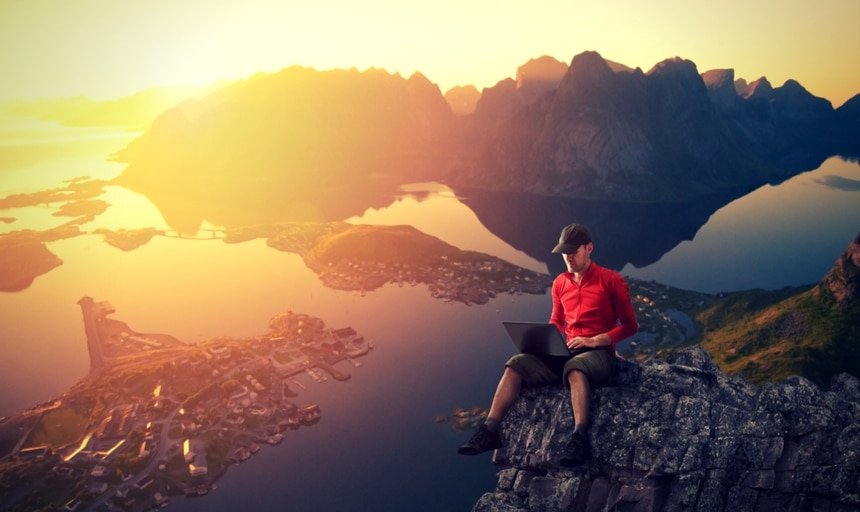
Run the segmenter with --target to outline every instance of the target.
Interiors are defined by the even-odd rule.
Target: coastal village
[[[316,382],[350,379],[350,374],[334,366],[341,361],[356,367],[373,346],[351,328],[330,329],[318,318],[289,311],[271,318],[267,334],[247,339],[215,339],[189,346],[169,336],[135,333],[124,323],[108,317],[115,311],[110,304],[85,297],[79,302],[84,318],[92,367],[90,375],[57,399],[0,421],[0,498],[5,510],[134,511],[166,506],[174,495],[200,496],[210,492],[231,464],[241,463],[268,445],[279,444],[290,431],[317,423],[322,416],[319,405],[297,402],[298,390],[306,387],[295,377],[304,373]]]
[[[697,334],[694,320],[691,315],[712,303],[719,296],[686,290],[650,281],[627,278],[632,302],[639,326],[639,330],[636,335],[618,344],[617,351],[619,356],[630,359],[635,359],[641,362],[656,357],[660,357],[670,350],[681,347]]]
[[[362,293],[379,287],[381,283],[394,283],[398,286],[426,284],[430,295],[446,302],[458,302],[467,305],[487,303],[501,293],[516,295],[524,293],[543,294],[551,283],[549,276],[513,266],[501,260],[469,261],[450,260],[443,255],[436,266],[428,267],[397,263],[391,265],[375,262],[347,259],[328,265],[319,272],[320,278],[326,286],[337,289],[358,290]],[[494,278],[487,278],[491,273],[499,276]]]

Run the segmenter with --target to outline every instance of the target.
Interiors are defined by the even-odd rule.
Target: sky
[[[751,81],[765,75],[775,87],[795,78],[812,93],[830,100],[836,108],[860,90],[860,0],[723,0],[717,3],[700,0],[439,0],[420,2],[404,0],[121,0],[0,0],[0,100],[84,95],[97,99],[115,98],[159,85],[206,85],[219,80],[245,78],[261,71],[273,72],[295,64],[320,69],[378,67],[407,76],[418,70],[445,91],[453,86],[471,84],[481,89],[516,74],[516,68],[531,59],[547,54],[567,63],[578,53],[595,49],[605,58],[647,71],[659,61],[677,56],[694,61],[701,72],[717,68],[735,68],[735,76]]]

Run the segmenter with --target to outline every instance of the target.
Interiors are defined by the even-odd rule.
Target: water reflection
[[[514,247],[547,264],[551,275],[565,270],[561,258],[550,253],[557,240],[560,228],[574,221],[588,225],[595,242],[595,259],[605,266],[619,270],[629,263],[640,267],[653,263],[684,240],[691,240],[714,212],[741,193],[712,196],[689,202],[677,203],[621,203],[541,196],[530,194],[486,191],[460,188],[455,190],[462,202],[473,210],[485,227]]]
[[[417,183],[402,186],[400,195],[390,204],[382,208],[369,208],[360,216],[347,219],[347,223],[383,226],[410,225],[422,232],[436,237],[462,250],[476,251],[498,257],[515,265],[538,272],[546,272],[546,265],[513,247],[486,228],[472,210],[460,201],[449,187],[436,183]]]
[[[167,224],[172,228],[183,233],[195,233],[205,221],[224,227],[241,227],[288,222],[323,222],[341,220],[361,214],[369,208],[381,208],[391,203],[398,191],[399,184],[384,180],[365,179],[332,183],[318,182],[294,182],[288,179],[274,181],[268,180],[235,182],[216,186],[202,182],[184,185],[175,184],[168,187],[138,188],[131,186],[132,190],[144,194],[160,212]]]
[[[758,288],[772,289],[809,284],[819,281],[859,230],[857,220],[860,216],[860,203],[857,190],[850,187],[834,187],[827,184],[857,182],[860,167],[857,163],[835,157],[826,161],[819,169],[793,177],[777,186],[766,185],[734,201],[717,211],[690,241],[682,243],[661,257],[659,261],[643,268],[634,262],[623,269],[625,275],[705,292],[716,292]]]

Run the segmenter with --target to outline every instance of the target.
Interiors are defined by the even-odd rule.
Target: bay
[[[627,263],[621,271],[625,275],[693,290],[714,293],[756,288],[771,289],[815,283],[824,275],[860,231],[860,163],[833,156],[815,170],[800,174],[778,185],[765,185],[727,204],[714,213],[691,240],[683,241],[652,264],[639,268]]]

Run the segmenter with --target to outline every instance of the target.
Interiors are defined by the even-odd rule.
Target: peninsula
[[[91,362],[91,373],[60,397],[10,417],[0,418],[0,498],[7,510],[117,510],[138,511],[166,505],[174,495],[198,496],[209,492],[231,464],[238,463],[258,452],[263,444],[278,444],[294,429],[319,422],[321,412],[318,404],[298,402],[296,389],[306,387],[294,377],[303,372],[318,382],[349,379],[351,375],[335,365],[343,361],[359,367],[357,359],[369,353],[372,345],[350,327],[328,329],[322,319],[289,311],[272,317],[266,333],[246,338],[217,338],[190,345],[168,335],[140,333],[131,329],[126,323],[109,317],[116,311],[110,303],[83,297],[80,301]]]

